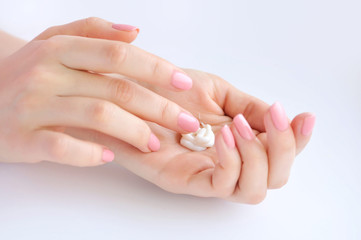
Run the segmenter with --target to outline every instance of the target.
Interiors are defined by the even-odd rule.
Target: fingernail
[[[192,86],[192,79],[186,75],[180,72],[176,71],[173,74],[171,84],[175,87],[182,90],[187,90],[191,88]]]
[[[183,113],[183,112],[179,114],[178,119],[178,125],[183,129],[188,132],[196,132],[199,128],[199,122],[196,118],[191,115],[187,113]]]
[[[102,160],[105,162],[111,162],[113,161],[115,156],[113,152],[108,149],[104,149],[103,152],[102,156]]]
[[[251,140],[254,138],[254,134],[249,124],[246,120],[242,114],[238,114],[233,120],[233,121],[238,132],[244,139]]]
[[[307,136],[311,134],[314,126],[315,125],[316,117],[315,115],[311,113],[311,114],[304,119],[303,126],[301,132],[304,136]]]
[[[126,31],[130,32],[135,30],[139,32],[139,28],[134,26],[123,24],[113,24],[112,27],[113,28],[120,31]]]
[[[229,127],[227,126],[229,125],[226,125],[222,127],[221,131],[223,138],[225,142],[228,147],[233,148],[235,147],[235,141],[232,133]]]
[[[152,133],[151,132],[150,138],[148,144],[148,148],[152,151],[154,152],[159,150],[160,148],[160,142],[158,138]]]
[[[287,129],[289,124],[288,121],[285,111],[281,104],[278,102],[276,102],[271,106],[270,111],[272,120],[275,126],[278,130],[283,131]]]

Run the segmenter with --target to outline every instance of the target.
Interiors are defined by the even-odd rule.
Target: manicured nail
[[[270,111],[272,120],[276,128],[281,131],[285,131],[288,127],[289,125],[287,117],[284,109],[280,103],[278,102],[276,102],[271,106]]]
[[[188,132],[196,132],[199,128],[199,122],[196,118],[191,115],[187,113],[183,113],[183,112],[179,114],[178,119],[178,125],[183,129]]]
[[[159,150],[160,148],[160,142],[158,138],[152,133],[151,132],[150,138],[148,144],[148,148],[152,151],[154,152]]]
[[[309,116],[305,117],[303,124],[303,126],[301,132],[304,136],[307,136],[311,134],[314,126],[315,125],[316,117],[315,115],[311,113]]]
[[[113,152],[108,149],[104,149],[103,152],[102,156],[102,160],[105,162],[111,162],[113,161],[115,156]]]
[[[233,121],[238,132],[244,139],[251,140],[253,139],[255,135],[254,134],[249,124],[242,114],[238,114],[233,120]]]
[[[229,127],[227,126],[229,125],[226,125],[222,127],[221,131],[223,138],[225,142],[228,147],[233,148],[235,147],[235,141],[232,133]]]
[[[126,31],[130,32],[135,30],[139,32],[139,28],[134,26],[123,24],[113,24],[112,27],[113,28],[120,31]]]
[[[187,90],[191,88],[192,86],[192,79],[186,75],[180,72],[176,71],[173,74],[171,84],[175,87],[182,90]]]

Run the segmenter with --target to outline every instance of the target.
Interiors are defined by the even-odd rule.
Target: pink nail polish
[[[151,133],[148,144],[148,148],[152,151],[155,152],[159,150],[160,148],[160,142],[158,138],[152,133]]]
[[[112,27],[113,28],[120,31],[126,31],[130,32],[136,30],[139,32],[139,28],[134,26],[123,24],[113,24]]]
[[[102,156],[102,160],[105,162],[111,162],[113,161],[115,156],[113,152],[108,149],[104,149],[103,152]]]
[[[179,89],[183,90],[187,90],[191,88],[192,88],[192,79],[186,75],[180,72],[176,71],[175,71],[172,76],[172,78],[171,82],[173,86]]]
[[[178,119],[178,125],[183,129],[188,132],[196,132],[199,128],[199,122],[196,118],[191,115],[187,113],[183,113],[183,112],[179,114]]]
[[[307,136],[311,134],[314,126],[315,125],[316,117],[314,114],[310,114],[309,116],[305,117],[303,124],[303,126],[301,132],[304,136]]]
[[[229,127],[227,126],[229,125],[226,125],[222,127],[221,131],[223,138],[225,142],[228,147],[233,148],[235,147],[235,141],[232,133]]]
[[[284,109],[280,103],[279,102],[275,102],[271,107],[270,109],[271,117],[275,127],[279,130],[281,131],[285,131],[288,127],[289,125],[287,117]]]
[[[238,114],[233,120],[233,121],[238,132],[243,138],[248,140],[252,140],[255,136],[250,126],[242,114]]]

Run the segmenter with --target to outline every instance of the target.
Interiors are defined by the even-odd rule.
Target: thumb
[[[92,17],[88,17],[90,18],[83,19],[66,24],[57,26],[50,27],[35,38],[34,40],[44,40],[56,35],[68,35],[104,39],[121,41],[125,42],[130,43],[135,40],[139,32],[139,28],[133,26],[120,24],[114,24],[100,18]]]

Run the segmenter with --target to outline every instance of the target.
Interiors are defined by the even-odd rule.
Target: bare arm
[[[11,35],[5,32],[0,30],[0,60],[10,55],[17,50],[26,44],[26,41]]]

